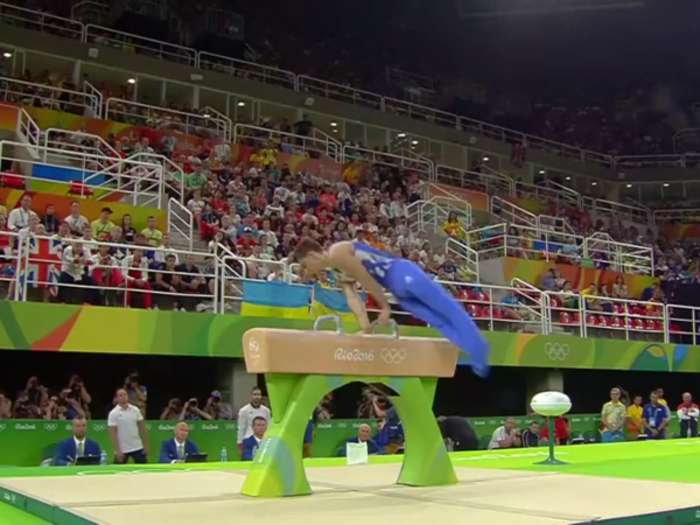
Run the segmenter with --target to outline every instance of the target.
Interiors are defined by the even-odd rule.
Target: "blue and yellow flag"
[[[312,317],[316,318],[327,315],[335,315],[339,316],[343,323],[347,322],[352,323],[356,322],[354,315],[351,313],[345,295],[341,290],[325,288],[315,283],[313,289],[313,298],[311,312]],[[360,293],[360,299],[364,302],[366,297],[364,293]]]
[[[241,315],[248,316],[300,319],[310,319],[309,311],[311,287],[304,285],[293,285],[281,282],[249,281],[243,281],[243,299]]]

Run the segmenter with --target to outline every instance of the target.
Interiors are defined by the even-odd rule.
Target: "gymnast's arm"
[[[346,282],[340,281],[339,285],[344,294],[345,294],[350,311],[354,314],[363,332],[371,331],[371,326],[364,303],[358,292],[357,287],[355,282]]]
[[[382,310],[390,310],[390,306],[387,300],[382,287],[369,273],[355,255],[352,243],[348,242],[342,242],[332,246],[329,251],[330,266],[339,270],[359,282],[363,289],[372,295]],[[355,288],[356,301],[362,303]],[[350,297],[348,295],[348,305],[352,308]],[[358,320],[362,325],[362,320],[358,316]],[[357,311],[352,310],[357,317]],[[363,306],[364,317],[366,313]]]

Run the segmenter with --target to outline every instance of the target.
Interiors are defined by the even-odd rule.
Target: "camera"
[[[191,399],[189,402],[189,406],[192,408],[196,408],[198,405],[198,401],[195,399]]]

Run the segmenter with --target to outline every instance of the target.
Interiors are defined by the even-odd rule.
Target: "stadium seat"
[[[82,182],[74,180],[69,182],[69,188],[67,194],[69,196],[75,196],[90,197],[94,196],[94,191]]]
[[[2,186],[7,188],[25,190],[25,180],[20,176],[14,173],[7,171],[8,172],[3,172],[0,178],[0,182],[2,183]]]

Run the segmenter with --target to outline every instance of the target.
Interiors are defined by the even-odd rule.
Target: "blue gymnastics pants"
[[[440,284],[434,281],[417,265],[410,261],[403,259],[394,262],[387,276],[387,287],[396,298],[402,308],[441,332],[443,336],[469,355],[473,371],[483,378],[488,375],[489,367],[488,363],[489,347],[476,325],[467,312]]]

